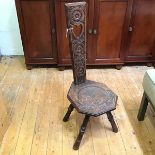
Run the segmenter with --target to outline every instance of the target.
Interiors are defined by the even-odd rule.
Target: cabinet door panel
[[[31,58],[36,60],[33,60],[36,64],[37,62],[36,58],[37,59],[41,60],[42,59],[55,59],[56,55],[55,47],[54,43],[54,34],[52,34],[52,29],[54,33],[54,18],[53,20],[54,15],[51,15],[55,12],[54,11],[51,1],[46,0],[42,1],[35,0],[31,1],[31,0],[28,1],[24,0],[25,1],[20,1],[21,8],[24,27],[24,36],[25,40],[24,45],[25,51],[28,58],[28,61],[31,61]]]
[[[66,36],[66,22],[65,9],[64,8],[65,2],[61,2],[60,6],[61,10],[60,9],[61,15],[61,23],[62,21],[61,25],[62,23],[61,28],[61,36],[62,40],[61,44],[62,48],[62,53],[61,54],[63,55],[61,55],[63,59],[69,60],[70,59],[69,46],[69,42],[67,37]]]
[[[96,0],[95,7],[95,13],[94,18],[96,18],[94,24],[95,25],[94,27],[97,31],[96,35],[94,35],[94,51],[93,56],[94,54],[94,60],[96,63],[109,62],[111,61],[113,63],[117,62],[121,62],[121,48],[123,36],[123,31],[125,20],[127,8],[127,1],[110,1]]]
[[[56,20],[57,30],[57,34],[58,52],[58,64],[60,65],[64,65],[71,64],[70,55],[69,45],[68,38],[66,36],[66,23],[65,8],[64,6],[66,2],[73,2],[80,1],[78,0],[68,0],[70,1],[62,0],[57,0],[59,1],[55,1]],[[92,0],[86,0],[87,4],[87,30],[92,27],[92,19],[93,15],[90,14],[93,14]],[[90,43],[90,39],[88,35],[87,35],[87,57],[89,60],[88,51],[90,49],[90,45],[89,47],[88,46]],[[79,0],[81,1],[83,1],[83,0]]]
[[[152,59],[153,51],[155,50],[154,46],[155,42],[155,1],[153,0],[137,0],[135,1],[134,2],[134,6],[132,14],[131,22],[132,32],[129,32],[129,38],[128,45],[127,56],[126,57],[127,61],[147,61],[151,59]]]

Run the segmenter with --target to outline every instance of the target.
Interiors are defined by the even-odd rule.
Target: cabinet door
[[[71,64],[70,54],[68,38],[66,36],[66,21],[65,10],[65,6],[64,8],[65,3],[70,2],[85,1],[83,0],[56,0],[55,3],[56,19],[57,35],[58,53],[58,64],[59,66],[64,65]],[[93,14],[93,0],[85,0],[87,3],[87,31],[89,32],[87,36],[87,62],[89,62],[89,52],[91,49],[91,33],[90,35],[92,29],[93,23],[93,18],[92,20]]]
[[[153,0],[135,0],[133,6],[132,16],[130,25],[129,34],[128,45],[126,55],[126,61],[133,61],[137,62],[138,61],[147,61],[151,60],[153,55],[154,55],[153,50],[155,53],[155,1]]]
[[[56,44],[55,33],[54,12],[54,5],[53,0],[16,0],[16,3],[19,20],[22,38],[26,59],[26,63],[28,64],[39,63],[56,63]]]
[[[94,49],[92,54],[92,58],[95,64],[113,64],[122,63],[123,61],[123,54],[122,50],[123,46],[123,41],[125,36],[124,34],[127,11],[128,1],[126,0],[97,0],[95,1],[94,18],[94,38],[93,36]]]

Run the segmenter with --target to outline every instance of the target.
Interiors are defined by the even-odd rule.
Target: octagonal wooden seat
[[[66,114],[63,119],[64,122],[68,121],[70,115],[74,108],[80,113],[85,114],[85,117],[80,129],[78,136],[73,146],[75,150],[79,149],[80,143],[81,141],[87,125],[89,121],[90,116],[98,116],[102,114],[106,113],[111,125],[114,132],[118,132],[118,129],[113,118],[111,111],[115,109],[116,107],[117,99],[117,95],[116,95],[104,84],[88,80],[86,80],[86,22],[85,24],[86,18],[86,2],[76,2],[74,3],[66,3],[65,6],[66,13],[67,19],[67,34],[69,39],[70,53],[71,54],[73,71],[74,82],[72,83],[67,96],[69,100],[71,103]]]
[[[85,82],[79,85],[75,85],[73,82],[72,84],[69,91],[67,96],[69,100],[73,105],[76,110],[80,113],[85,114],[92,116],[98,116],[107,112],[110,111],[114,110],[116,108],[117,96],[104,84],[88,80],[85,81]]]

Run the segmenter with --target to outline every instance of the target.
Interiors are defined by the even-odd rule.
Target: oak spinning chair
[[[112,92],[107,86],[101,83],[96,82],[88,80],[86,80],[86,2],[76,2],[72,3],[66,3],[65,6],[67,26],[67,35],[69,39],[70,52],[72,60],[73,73],[74,81],[71,85],[67,97],[71,104],[70,104],[67,112],[63,119],[64,122],[68,121],[69,117],[74,108],[80,113],[85,114],[85,117],[82,124],[77,138],[73,146],[73,150],[78,150],[83,136],[89,121],[90,116],[94,116],[96,117],[106,113],[109,120],[111,124],[113,132],[118,132],[118,129],[112,115],[111,111],[115,110],[116,108],[117,99],[117,95]],[[77,36],[75,30],[74,30],[76,26],[81,27],[80,32]]]

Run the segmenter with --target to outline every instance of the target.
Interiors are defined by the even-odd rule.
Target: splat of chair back
[[[65,6],[66,17],[67,25],[67,29],[66,33],[68,37],[69,41],[70,53],[72,61],[73,75],[74,79],[74,83],[77,85],[85,82],[86,78],[86,2],[76,2],[72,3],[66,3]]]

